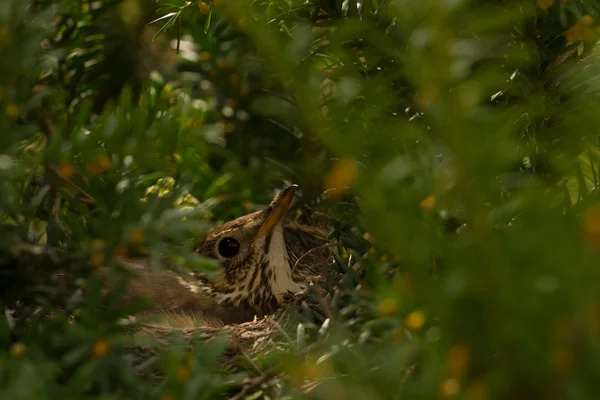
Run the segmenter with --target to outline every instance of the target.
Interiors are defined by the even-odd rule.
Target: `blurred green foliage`
[[[595,0],[273,0],[269,1],[97,0],[0,0],[0,303],[5,311],[0,323],[0,399],[99,398],[193,399],[235,396],[244,377],[269,377],[273,367],[287,372],[275,385],[273,379],[262,380],[245,398],[311,397],[315,398],[589,399],[599,395],[596,379],[600,374],[600,296],[597,288],[600,239],[599,176],[600,79],[597,49],[600,8]],[[120,254],[174,255],[193,268],[209,268],[189,247],[213,225],[261,208],[286,183],[299,183],[301,195],[292,215],[325,215],[331,222],[331,236],[340,239],[341,252],[334,265],[347,275],[328,300],[328,320],[324,326],[303,325],[291,333],[291,349],[264,356],[233,376],[220,368],[223,340],[195,345],[191,354],[175,341],[157,354],[161,371],[158,380],[130,353],[128,328],[119,321],[134,310],[103,302],[93,269]]]

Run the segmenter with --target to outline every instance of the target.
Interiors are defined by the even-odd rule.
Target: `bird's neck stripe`
[[[270,283],[272,293],[277,296],[289,292],[297,292],[301,290],[301,287],[291,278],[291,268],[289,258],[288,249],[284,239],[282,226],[279,226],[274,229],[271,241],[270,251],[266,254],[268,267],[272,269],[273,274],[273,278]]]

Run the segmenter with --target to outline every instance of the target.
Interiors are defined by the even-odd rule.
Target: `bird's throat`
[[[261,237],[253,243],[253,250],[254,255],[248,269],[244,271],[243,279],[238,282],[231,282],[226,290],[215,289],[214,293],[219,303],[240,306],[247,302],[253,308],[262,312],[271,312],[276,304],[281,304],[285,295],[297,293],[304,288],[292,278],[291,258],[284,237],[282,224],[277,224],[269,234]]]
[[[273,273],[273,277],[270,282],[270,290],[280,303],[282,298],[286,293],[296,293],[302,290],[302,287],[292,279],[292,269],[290,256],[285,241],[281,224],[274,228],[270,241],[269,250],[265,255],[267,268],[270,268]]]

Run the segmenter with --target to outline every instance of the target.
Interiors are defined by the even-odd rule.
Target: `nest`
[[[198,343],[209,342],[219,337],[227,336],[227,345],[221,364],[228,369],[236,369],[239,359],[251,359],[260,354],[262,355],[288,348],[293,339],[286,333],[295,328],[300,321],[298,317],[308,310],[317,310],[321,304],[311,295],[321,282],[328,281],[337,275],[331,265],[335,244],[330,241],[325,230],[317,227],[304,225],[293,222],[285,225],[286,242],[296,258],[295,267],[310,272],[306,277],[310,285],[309,290],[290,299],[286,305],[273,314],[244,323],[227,325],[207,324],[205,320],[197,320],[193,316],[181,314],[165,314],[157,320],[137,323],[133,336],[134,343],[131,347],[132,353],[136,355],[136,364],[150,364],[160,349],[170,345],[176,337],[182,338],[185,346],[190,347]],[[160,379],[158,371],[154,370],[151,374]],[[147,369],[143,374],[148,375]]]
[[[166,346],[173,340],[174,333],[185,339],[186,343],[190,344],[200,341],[205,342],[224,335],[228,336],[227,355],[233,357],[243,354],[251,356],[264,352],[268,349],[278,348],[275,338],[282,328],[275,315],[271,315],[259,319],[256,318],[252,321],[238,324],[224,325],[219,327],[209,326],[202,326],[182,328],[176,328],[159,324],[154,324],[150,323],[142,324],[136,334],[141,336],[148,335],[153,337],[161,344]]]
[[[181,345],[186,353],[199,344],[208,344],[212,341],[225,337],[226,341],[225,350],[220,357],[219,366],[222,371],[230,374],[243,371],[251,365],[256,366],[254,361],[256,357],[287,350],[296,343],[286,332],[298,325],[298,320],[284,309],[275,314],[266,316],[249,322],[219,326],[174,327],[164,324],[142,323],[138,325],[133,336],[133,342],[128,351],[132,356],[138,375],[159,383],[164,379],[164,372],[158,363],[161,350],[168,347],[177,342]],[[238,394],[232,398],[242,398],[246,394],[254,392],[281,373],[280,368],[273,368],[263,372],[254,378],[234,379],[228,385],[233,392]]]

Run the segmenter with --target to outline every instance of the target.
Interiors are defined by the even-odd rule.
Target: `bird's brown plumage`
[[[266,209],[230,221],[218,227],[204,237],[194,249],[198,254],[217,259],[220,265],[218,279],[211,279],[201,274],[194,274],[184,271],[177,272],[164,268],[157,272],[153,272],[148,259],[127,259],[122,261],[124,265],[137,273],[137,277],[130,281],[123,297],[125,302],[144,297],[150,298],[151,304],[143,312],[147,315],[159,313],[198,315],[201,319],[228,324],[249,321],[256,315],[260,316],[273,312],[280,304],[286,296],[299,292],[302,288],[299,271],[293,269],[294,256],[289,250],[284,238],[283,219],[292,201],[297,186],[293,185],[281,191]],[[239,251],[233,256],[220,254],[220,242],[225,239],[238,244]]]

